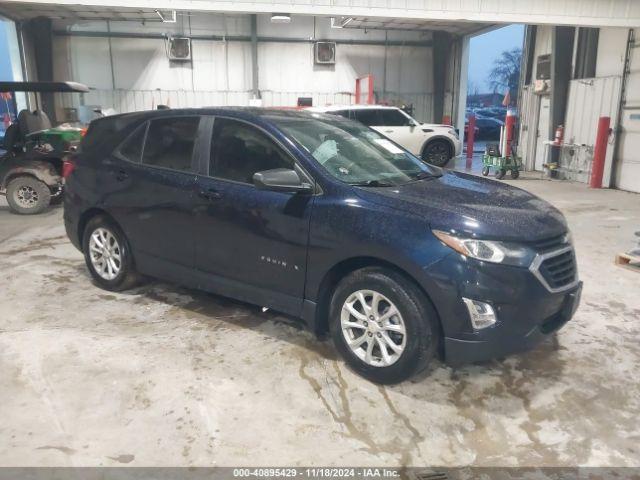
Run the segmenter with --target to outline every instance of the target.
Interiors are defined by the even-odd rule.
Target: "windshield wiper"
[[[354,182],[349,184],[353,186],[375,187],[390,187],[395,185],[393,184],[388,182],[382,181],[375,179],[377,180],[370,180],[359,182]]]
[[[423,171],[415,175],[414,180],[422,180],[428,178],[437,178],[442,176],[441,172],[440,174],[438,174]]]

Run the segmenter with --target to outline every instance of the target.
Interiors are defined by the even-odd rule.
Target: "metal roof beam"
[[[508,2],[465,2],[465,8],[460,8],[460,2],[413,0],[402,1],[403,7],[397,7],[398,3],[391,0],[377,2],[375,7],[366,2],[356,2],[352,0],[334,0],[330,6],[321,0],[292,0],[288,2],[267,0],[235,1],[191,0],[2,0],[6,9],[16,10],[25,5],[36,6],[106,7],[179,10],[230,13],[262,13],[285,12],[291,14],[325,16],[356,16],[372,18],[390,17],[428,21],[500,23],[509,24],[515,23],[588,26],[640,27],[640,3],[636,0],[579,0],[575,2],[537,2],[529,0],[512,0]]]

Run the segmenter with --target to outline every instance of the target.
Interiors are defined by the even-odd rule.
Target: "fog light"
[[[496,323],[496,316],[493,308],[490,304],[462,297],[462,299],[467,307],[472,325],[477,330],[488,327]]]

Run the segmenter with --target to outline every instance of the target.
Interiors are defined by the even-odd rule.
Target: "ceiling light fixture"
[[[176,10],[171,10],[170,12],[170,16],[166,15],[167,11],[163,12],[159,10],[155,10],[155,12],[160,18],[163,23],[176,23]]]
[[[271,23],[290,23],[291,21],[291,17],[289,14],[283,13],[273,13],[271,16]]]
[[[331,28],[343,28],[345,27],[355,19],[352,17],[331,17]]]

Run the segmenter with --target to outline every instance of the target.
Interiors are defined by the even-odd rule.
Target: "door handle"
[[[129,175],[126,171],[122,170],[118,170],[116,174],[116,180],[118,181],[122,181],[126,180],[129,176]]]
[[[211,189],[206,189],[208,190],[200,190],[198,194],[201,198],[203,198],[207,200],[216,200],[222,198],[222,197],[221,193],[215,190]]]
[[[393,130],[385,130],[385,133],[393,133]]]

